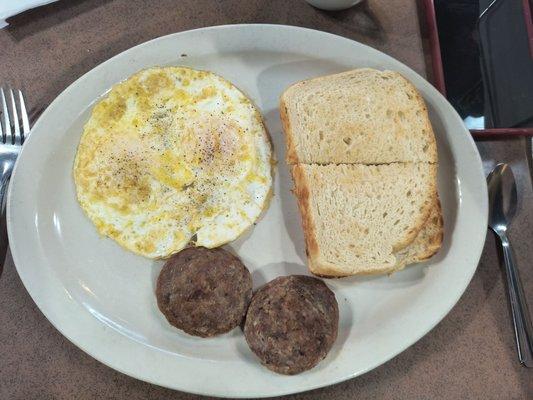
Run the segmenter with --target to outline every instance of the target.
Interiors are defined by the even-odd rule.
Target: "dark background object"
[[[523,6],[521,0],[498,0],[479,18],[479,33],[484,79],[487,84],[488,104],[486,115],[492,115],[489,127],[533,127],[533,56],[530,51]],[[479,3],[488,2],[484,0]]]
[[[446,89],[448,99],[467,123],[469,119],[482,117],[484,113],[484,97],[482,81],[478,35],[476,33],[477,20],[479,16],[479,0],[436,0],[435,6]],[[471,129],[472,124],[466,124]]]
[[[533,59],[530,49],[531,44],[528,29],[530,0],[434,0],[427,0],[426,7],[430,28],[435,26],[439,29],[433,34],[432,47],[439,49],[442,60],[442,69],[439,68],[439,60],[434,50],[433,59],[436,85],[448,98],[464,120],[469,129],[484,131],[472,133],[496,133],[533,134],[533,129],[508,130],[500,128],[533,128]]]

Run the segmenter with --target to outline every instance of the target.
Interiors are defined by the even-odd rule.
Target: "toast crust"
[[[295,185],[294,192],[297,198],[297,201],[300,213],[306,246],[306,253],[308,260],[308,266],[312,273],[318,272],[319,268],[315,268],[317,267],[313,261],[317,259],[319,252],[318,245],[315,238],[316,236],[316,228],[313,220],[312,220],[310,204],[310,195],[306,178],[302,168],[300,164],[297,164],[292,167],[291,172]]]
[[[396,72],[400,78],[404,81],[406,85],[410,87],[417,103],[422,113],[426,116],[425,121],[425,128],[428,133],[429,146],[428,151],[433,163],[438,164],[438,156],[436,140],[435,136],[434,131],[429,118],[429,114],[426,103],[419,92],[413,84],[400,73]],[[388,70],[383,72],[389,72]]]
[[[403,249],[412,244],[428,220],[435,203],[439,201],[436,183],[437,166],[435,163],[432,172],[433,177],[432,181],[431,194],[430,200],[425,206],[420,215],[416,224],[409,230],[408,235],[405,240],[401,241],[394,246],[393,247],[393,252],[397,252]]]
[[[285,92],[280,99],[280,117],[282,124],[282,129],[285,134],[286,144],[286,163],[289,165],[294,164],[298,164],[298,159],[295,145],[294,140],[294,136],[291,127],[290,119],[288,115],[288,109],[284,97]]]
[[[415,240],[412,245],[418,245],[423,247],[418,253],[409,256],[410,247],[404,248],[404,253],[407,252],[406,255],[400,253],[395,255],[399,258],[398,263],[394,271],[399,271],[409,264],[420,262],[429,259],[439,251],[442,245],[444,234],[444,225],[440,200],[437,198],[433,209],[428,220]],[[425,230],[436,230],[429,237],[424,238]]]

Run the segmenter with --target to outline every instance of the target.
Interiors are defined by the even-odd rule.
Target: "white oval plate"
[[[81,77],[54,100],[34,126],[32,133],[19,158],[12,178],[8,201],[8,223],[11,251],[21,279],[39,308],[57,329],[77,346],[107,365],[130,376],[167,387],[200,394],[231,397],[260,397],[294,393],[332,384],[364,373],[392,358],[422,337],[450,311],[466,288],[476,268],[484,242],[487,220],[486,185],[478,152],[468,132],[451,106],[429,83],[403,64],[367,46],[335,35],[302,28],[273,25],[236,25],[214,27],[173,34],[139,45],[112,58]],[[159,65],[184,65],[216,72],[233,82],[254,100],[261,109],[272,137],[278,161],[275,178],[275,196],[267,213],[254,229],[231,245],[252,272],[255,287],[279,275],[306,273],[303,239],[295,200],[290,191],[292,185],[284,160],[284,145],[277,108],[279,96],[288,85],[302,79],[361,67],[398,70],[412,81],[426,99],[437,137],[440,158],[439,185],[445,220],[444,248],[431,260],[390,276],[328,280],[328,285],[335,291],[340,308],[339,337],[327,358],[311,371],[295,376],[278,375],[262,367],[248,348],[240,330],[212,339],[199,339],[184,334],[168,325],[157,309],[154,293],[154,282],[162,264],[132,254],[108,239],[100,237],[77,203],[71,170],[82,128],[94,103],[112,86],[140,69]]]

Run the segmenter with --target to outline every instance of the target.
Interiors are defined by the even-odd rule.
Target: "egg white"
[[[272,185],[271,166],[271,145],[260,115],[251,101],[231,83],[213,73],[181,67],[166,67],[143,70],[113,87],[106,97],[96,104],[84,129],[74,163],[74,177],[79,203],[100,233],[112,238],[127,249],[150,258],[165,258],[191,244],[213,248],[232,241],[257,220],[262,210],[267,206]]]

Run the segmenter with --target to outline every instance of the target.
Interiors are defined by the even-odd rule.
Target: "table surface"
[[[303,26],[335,33],[370,45],[402,61],[424,76],[429,69],[420,4],[413,0],[369,0],[347,11],[326,13],[311,7],[301,0],[250,0],[244,1],[186,0],[134,0],[69,0],[32,10],[11,19],[9,28],[0,31],[0,84],[25,88],[31,109],[37,114],[75,79],[110,57],[137,44],[165,34],[206,26],[239,23],[276,23]],[[442,322],[420,341],[384,365],[360,377],[329,387],[289,397],[303,399],[350,399],[354,398],[405,399],[447,398],[522,399],[533,398],[533,369],[527,370],[518,364],[511,325],[503,273],[495,238],[489,233],[476,275],[459,302]],[[0,281],[0,399],[159,399],[192,399],[198,396],[168,390],[136,380],[106,367],[77,348],[61,335],[46,319],[35,305],[22,284],[9,254]],[[487,171],[498,162],[510,162],[517,178],[519,191],[518,212],[510,232],[528,301],[533,307],[533,223],[533,196],[530,170],[526,155],[531,149],[524,138],[504,141],[477,142]]]

